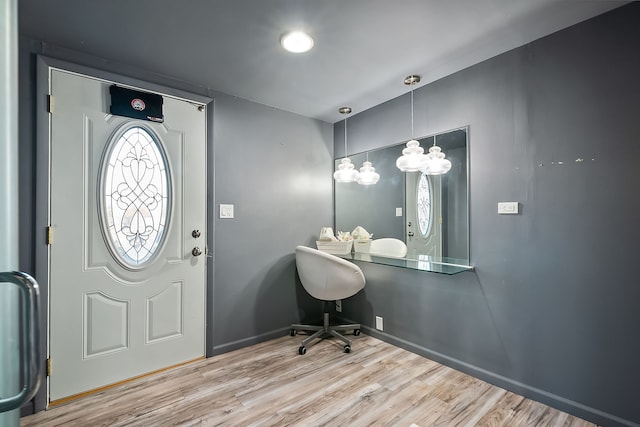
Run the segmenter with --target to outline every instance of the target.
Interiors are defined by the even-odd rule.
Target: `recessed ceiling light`
[[[297,53],[301,53],[309,51],[314,45],[314,40],[307,34],[303,32],[299,31],[293,31],[282,36],[280,41],[283,48],[290,52]]]

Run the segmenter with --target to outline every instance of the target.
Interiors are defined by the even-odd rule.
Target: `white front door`
[[[50,248],[50,318],[49,345],[52,371],[49,381],[49,400],[54,401],[204,356],[205,336],[206,148],[206,109],[204,105],[167,96],[163,97],[164,122],[160,123],[117,116],[109,114],[111,82],[50,68],[50,89],[53,100],[50,118],[50,178],[52,241]]]
[[[424,256],[441,257],[442,251],[441,176],[431,176],[418,172],[407,174],[406,182],[407,224],[406,228],[407,240],[407,258],[420,259],[420,255]]]

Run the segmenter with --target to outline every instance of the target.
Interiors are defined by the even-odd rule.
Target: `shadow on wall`
[[[321,315],[321,304],[307,293],[303,287],[298,276],[295,263],[295,252],[278,259],[259,280],[255,285],[257,289],[253,317],[255,321],[254,329],[257,335],[272,332],[297,322],[312,321],[320,319]]]

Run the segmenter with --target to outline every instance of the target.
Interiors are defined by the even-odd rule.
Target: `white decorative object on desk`
[[[319,238],[320,241],[337,241],[336,237],[334,235],[332,227],[322,227],[321,230]]]
[[[353,247],[355,252],[364,253],[369,253],[372,240],[370,239],[354,239],[353,242]]]
[[[352,240],[346,241],[320,241],[316,241],[317,249],[324,252],[337,255],[345,255],[351,253],[353,241]]]
[[[340,241],[351,241],[352,239],[351,234],[348,232],[338,231],[338,234],[337,239]]]
[[[365,229],[361,226],[357,226],[351,233],[352,238],[355,239],[361,239],[363,240],[372,238],[373,234],[371,234]]]

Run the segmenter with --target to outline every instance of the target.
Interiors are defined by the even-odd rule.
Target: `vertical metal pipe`
[[[18,106],[17,93],[18,89],[17,26],[17,0],[1,0],[0,18],[2,27],[0,31],[2,43],[0,50],[0,213],[0,271],[10,271],[18,269],[18,150]]]
[[[0,0],[0,271],[9,271],[18,270],[18,118],[18,58],[17,54],[18,42],[17,0]],[[0,365],[0,395],[4,396],[14,394],[19,388],[19,330],[18,295],[16,287],[4,286],[0,288]],[[19,426],[19,409],[0,414],[0,425],[10,427]]]

